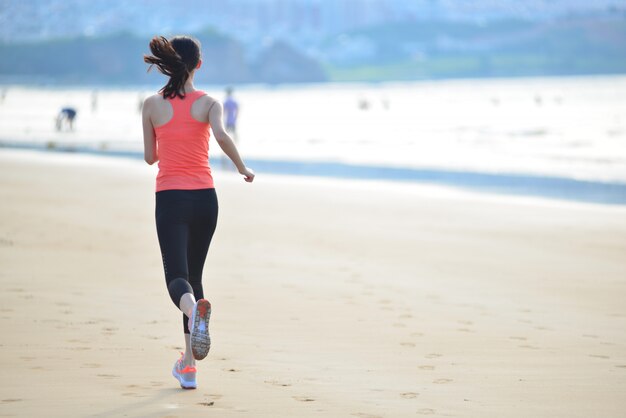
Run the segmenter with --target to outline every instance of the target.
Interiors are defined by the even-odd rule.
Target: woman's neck
[[[193,84],[193,78],[194,74],[192,73],[187,80],[184,85],[183,88],[185,93],[195,91],[195,88]]]

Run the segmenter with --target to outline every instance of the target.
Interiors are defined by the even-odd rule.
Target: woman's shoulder
[[[197,100],[201,103],[202,107],[206,108],[207,110],[214,104],[219,101],[213,97],[204,92],[201,93],[203,93]]]
[[[156,93],[149,96],[144,99],[144,106],[151,106],[161,102],[165,100],[164,99],[162,95],[158,93]]]
[[[203,91],[197,91],[201,94],[198,100],[201,100],[208,103],[212,103],[216,101],[217,100],[205,92]]]

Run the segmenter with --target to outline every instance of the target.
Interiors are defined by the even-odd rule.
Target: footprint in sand
[[[442,357],[442,354],[436,353],[430,353],[425,356],[425,357],[430,359],[435,358]]]
[[[291,386],[291,383],[286,383],[275,380],[267,380],[263,383],[274,385],[274,386],[287,387]]]
[[[545,331],[551,331],[552,329],[548,327],[544,326],[536,326],[535,329]]]
[[[144,335],[142,337],[146,339],[156,341],[160,340],[164,338],[163,336]],[[103,332],[102,334],[105,335],[113,335],[114,333]]]
[[[353,413],[350,415],[362,418],[383,418],[382,416],[373,414],[365,413]]]
[[[85,368],[100,368],[101,366],[101,364],[95,363],[85,363],[80,367]]]
[[[403,392],[405,393],[401,393],[400,396],[405,399],[411,399],[415,398],[420,394],[413,392]]]
[[[432,365],[422,365],[417,367],[421,370],[426,370],[430,371],[435,370],[436,367]]]
[[[453,379],[445,378],[441,378],[439,379],[435,379],[433,382],[433,383],[438,384],[445,384],[449,383],[453,381]]]
[[[621,364],[623,365],[615,365],[616,368],[626,368],[626,364]]]
[[[144,398],[147,396],[145,395],[141,395],[137,393],[133,392],[125,392],[127,393],[122,393],[122,396],[132,396],[134,398]]]
[[[1,402],[4,403],[11,403],[18,402],[22,401],[22,399],[16,398],[10,398],[8,399],[2,399]]]
[[[610,359],[610,357],[605,355],[595,354],[589,354],[589,357],[597,358],[602,359]]]
[[[517,347],[522,348],[535,350],[539,350],[541,348],[539,347],[528,344],[523,344],[525,345],[520,345]]]
[[[116,378],[120,377],[118,375],[108,374],[97,374],[98,377],[106,378],[109,379]]]
[[[86,344],[90,342],[88,340],[76,339],[69,339],[65,342],[76,344],[76,343],[81,344]]]
[[[582,337],[587,338],[597,339],[598,337],[597,335],[591,334],[583,334]]]
[[[12,246],[14,245],[14,241],[10,239],[4,238],[0,238],[0,246]]]
[[[395,322],[397,323],[393,323],[393,327],[399,328],[403,328],[407,326],[403,323]]]
[[[422,408],[417,411],[417,414],[424,415],[431,415],[435,414],[436,411],[434,409],[426,408]]]
[[[303,396],[294,396],[293,399],[294,399],[301,402],[310,402],[315,401],[314,399],[309,397]]]
[[[207,406],[207,407],[215,405],[214,404],[214,402],[212,401],[208,402],[202,402],[198,403],[198,405],[203,406]]]
[[[510,336],[509,339],[517,340],[522,341],[526,341],[527,339],[526,337],[516,336]]]
[[[416,344],[411,342],[401,342],[400,345],[406,347],[416,347]]]

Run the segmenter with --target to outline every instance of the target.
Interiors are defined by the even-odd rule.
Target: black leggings
[[[202,273],[211,240],[215,230],[218,216],[218,203],[215,188],[195,190],[164,190],[156,193],[156,208],[155,212],[157,232],[160,246],[168,291],[173,302],[178,307],[182,296],[186,293],[193,293],[196,299],[204,298],[202,283]],[[185,333],[189,333],[187,316],[183,314],[183,328]]]

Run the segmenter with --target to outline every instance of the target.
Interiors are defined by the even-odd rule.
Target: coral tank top
[[[186,94],[184,99],[177,97],[168,100],[173,109],[173,116],[168,122],[155,128],[156,141],[159,160],[158,166],[159,170],[156,180],[156,191],[171,190],[189,190],[214,188],[214,184],[209,163],[209,132],[210,124],[198,121],[191,116],[191,105],[200,97],[206,94],[202,91],[195,91]]]

